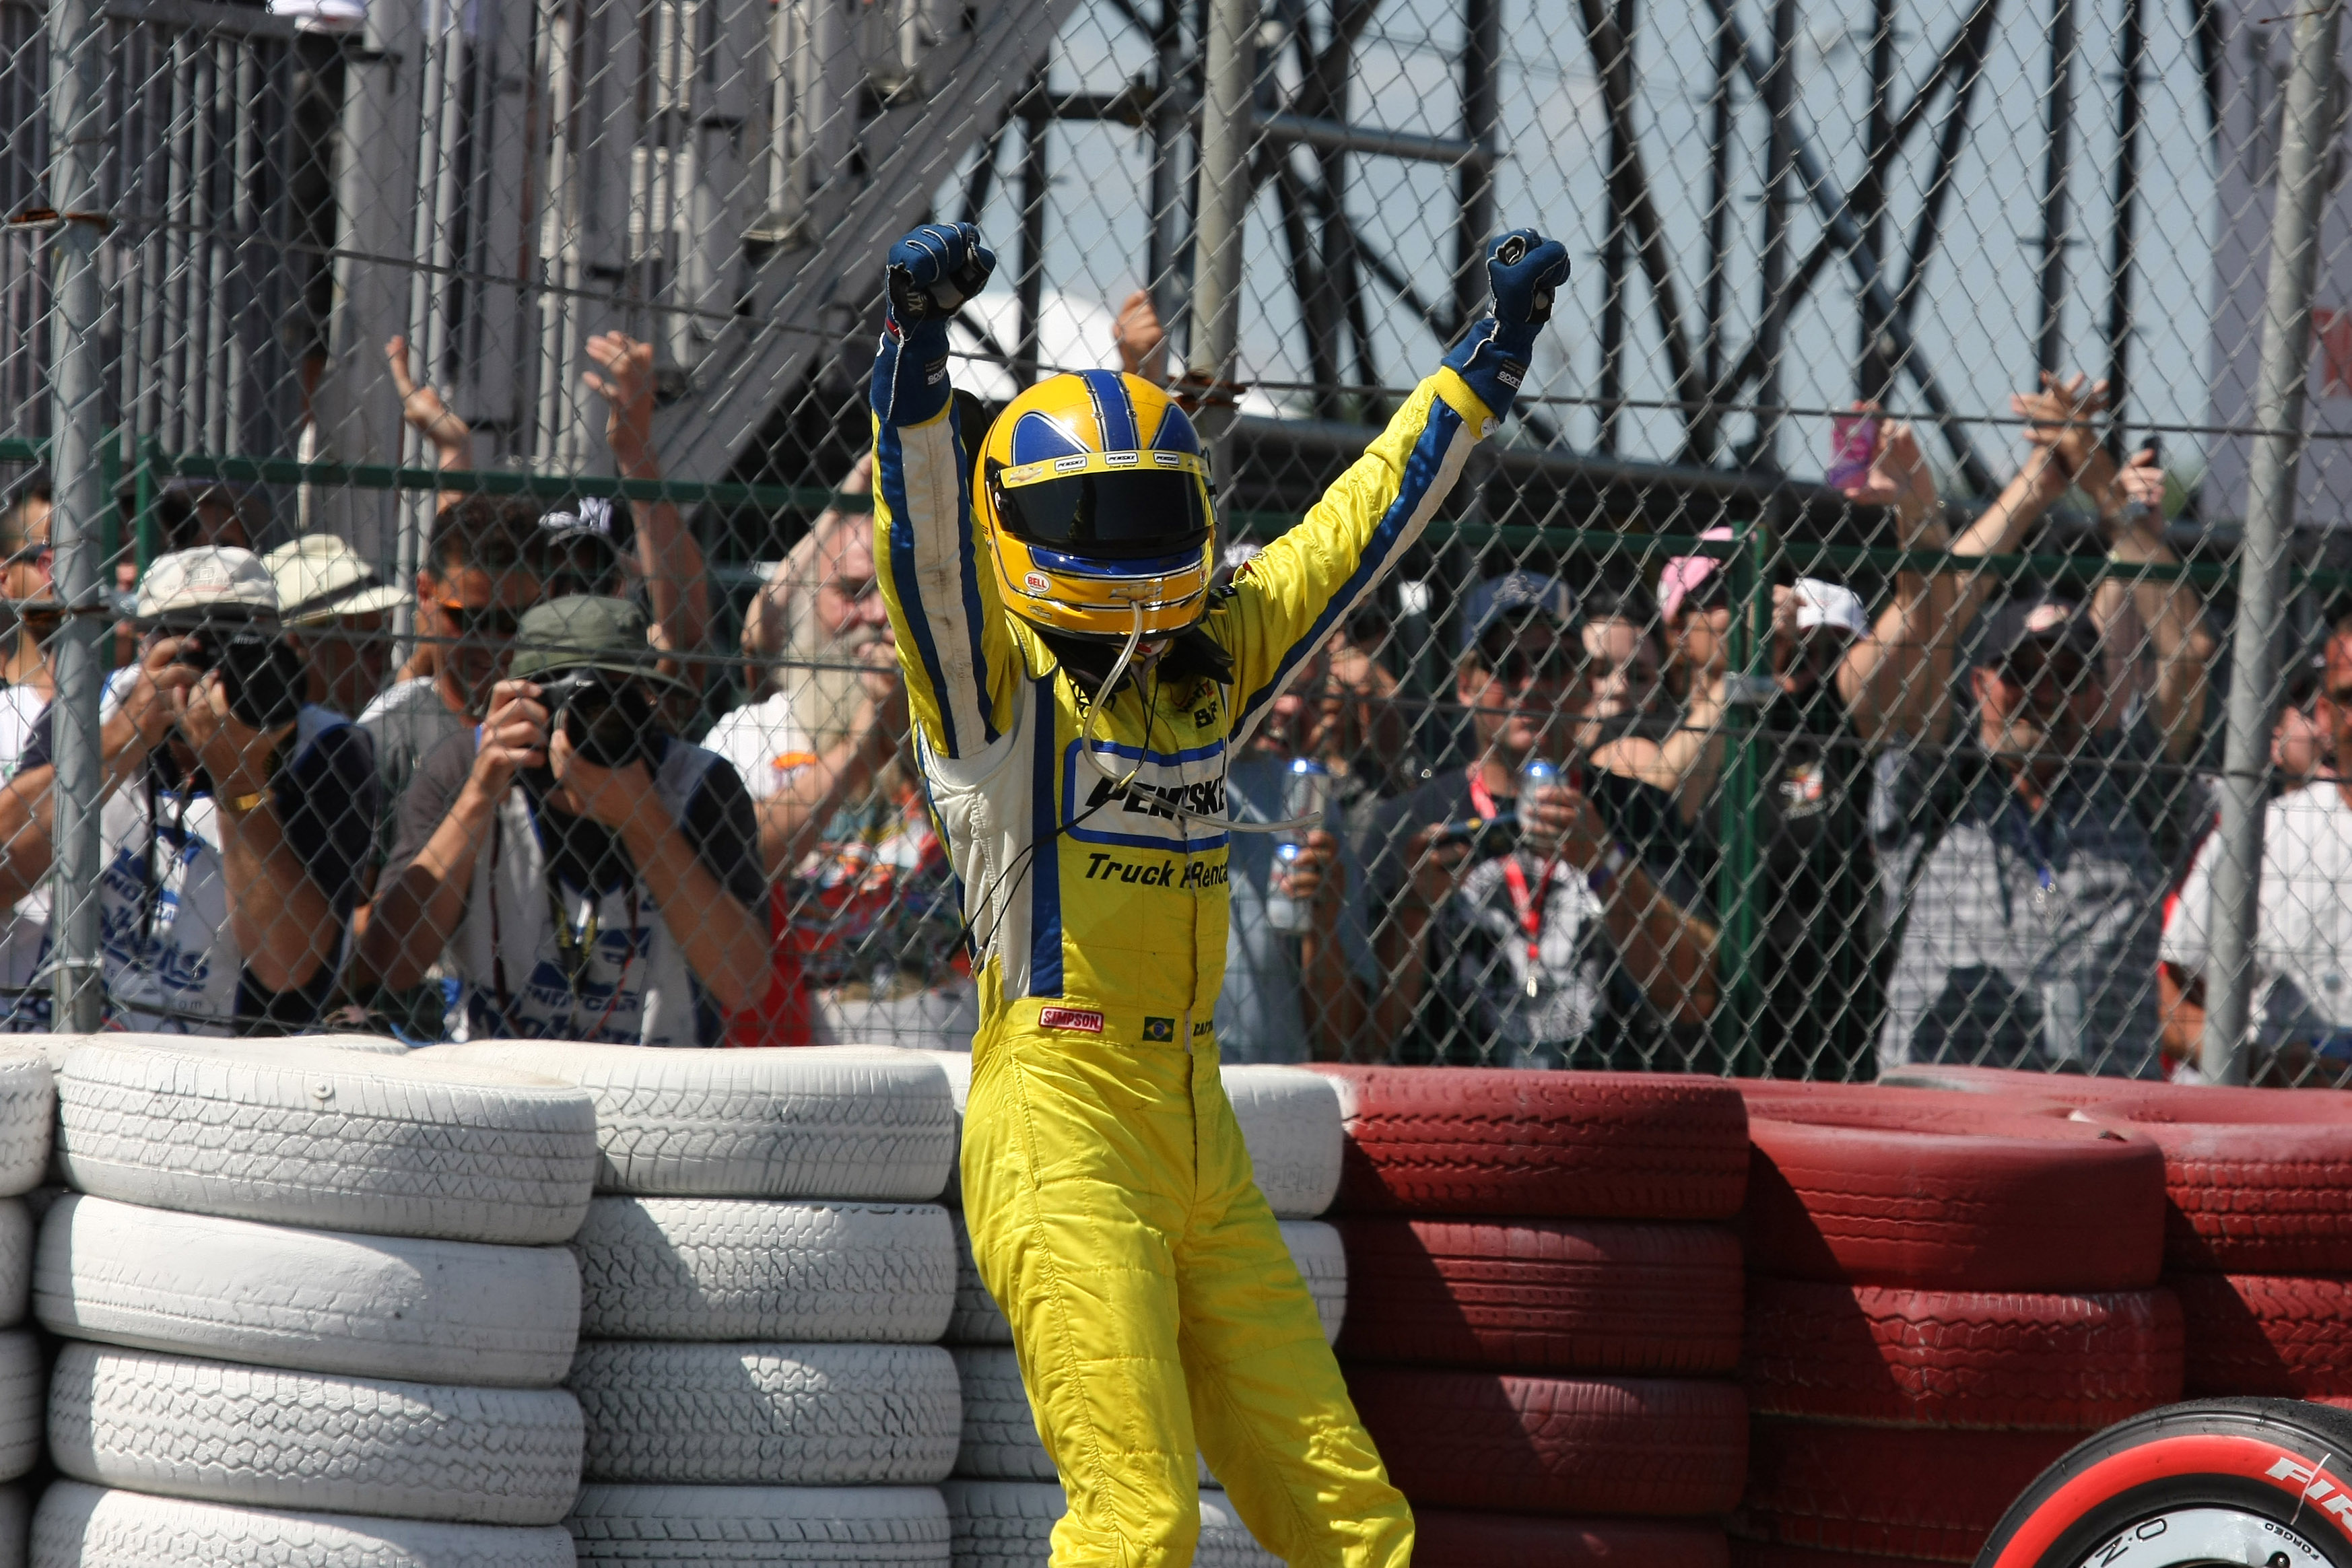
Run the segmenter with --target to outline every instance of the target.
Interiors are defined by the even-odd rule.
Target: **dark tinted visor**
[[[1210,525],[1202,486],[1198,479],[1182,472],[1088,472],[998,490],[999,511],[1009,532],[1026,542],[1075,555],[1120,559],[1168,554],[1197,546],[1207,538]]]

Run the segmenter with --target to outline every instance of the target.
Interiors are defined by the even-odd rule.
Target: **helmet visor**
[[[1044,478],[998,488],[998,510],[1008,531],[1023,541],[1068,554],[1114,559],[1168,555],[1199,548],[1210,531],[1210,513],[1204,487],[1199,477],[1185,472],[1126,470],[1088,472]]]

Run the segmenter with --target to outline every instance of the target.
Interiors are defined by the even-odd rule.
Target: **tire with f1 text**
[[[2176,1405],[2116,1425],[2074,1448],[2050,1468],[2013,1503],[1976,1559],[1976,1568],[2173,1568],[2218,1563],[2256,1564],[2263,1568],[2352,1568],[2352,1414],[2322,1406],[2275,1399],[2231,1398]]]

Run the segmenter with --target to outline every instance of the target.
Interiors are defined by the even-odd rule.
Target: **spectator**
[[[2271,749],[2272,775],[2269,786],[2273,796],[2289,792],[2315,780],[2333,780],[2344,777],[2334,758],[2335,739],[2322,706],[2326,656],[2324,653],[2291,670],[2284,681],[2281,706],[2274,721]]]
[[[1456,674],[1456,697],[1471,715],[1478,752],[1466,771],[1448,770],[1381,810],[1370,832],[1369,909],[1376,910],[1374,1030],[1406,1060],[1520,1066],[1653,1066],[1667,1030],[1701,1025],[1716,1006],[1712,929],[1694,914],[1696,892],[1674,873],[1647,871],[1624,846],[1629,799],[1648,787],[1607,774],[1563,768],[1563,783],[1518,800],[1517,769],[1531,758],[1564,758],[1577,715],[1587,707],[1581,637],[1565,586],[1523,571],[1481,584],[1469,597]]]
[[[275,589],[257,559],[243,549],[210,547],[162,557],[150,569],[136,609],[145,632],[140,663],[117,681],[102,716],[101,927],[109,1019],[117,1028],[184,1033],[275,1032],[313,1025],[333,984],[344,927],[359,891],[374,807],[373,767],[365,734],[339,716],[300,702],[300,665],[277,630]],[[0,794],[0,902],[26,900],[52,864],[54,767],[49,719],[37,725],[20,772]],[[47,943],[32,975],[11,975],[13,1030],[47,1029],[51,1011],[37,978],[47,962]]]
[[[278,594],[281,624],[296,633],[295,642],[307,656],[310,700],[352,718],[363,713],[383,689],[389,661],[392,612],[407,599],[401,590],[380,581],[373,568],[346,543],[329,535],[309,535],[272,550],[263,558]]]
[[[537,511],[528,501],[472,496],[443,509],[436,518],[415,583],[420,640],[434,643],[440,653],[434,674],[396,682],[363,709],[358,720],[373,737],[385,816],[379,836],[388,851],[397,805],[420,765],[441,747],[462,744],[488,712],[495,685],[503,678],[520,615],[541,599]]]
[[[1601,587],[1587,593],[1582,605],[1582,644],[1587,662],[1589,697],[1575,744],[1601,767],[1638,776],[1640,756],[1619,757],[1622,741],[1649,742],[1651,749],[1681,726],[1666,702],[1664,677],[1665,661],[1659,635],[1661,619],[1654,600],[1642,589]]]
[[[1369,1005],[1360,976],[1370,965],[1363,904],[1344,896],[1361,873],[1346,847],[1376,802],[1361,782],[1373,776],[1365,764],[1365,742],[1384,725],[1395,723],[1395,746],[1402,747],[1402,727],[1391,703],[1395,679],[1366,653],[1338,640],[1317,653],[1294,683],[1268,705],[1266,716],[1225,778],[1229,815],[1241,821],[1272,822],[1287,816],[1286,786],[1293,758],[1321,761],[1330,776],[1332,808],[1324,829],[1309,832],[1286,867],[1268,833],[1234,833],[1228,846],[1230,909],[1224,983],[1213,1016],[1222,1059],[1244,1063],[1341,1060],[1361,1030]],[[1307,912],[1307,927],[1297,934],[1276,930],[1268,918],[1268,899],[1285,894]]]
[[[701,649],[709,630],[709,591],[702,551],[672,501],[630,501],[635,549],[621,553],[649,606],[653,644],[677,656]],[[615,331],[590,338],[584,350],[597,369],[583,372],[583,384],[607,401],[607,446],[622,479],[657,481],[663,477],[652,434],[656,387],[652,347]],[[386,359],[408,423],[435,448],[436,465],[444,472],[467,470],[474,463],[471,428],[429,385],[412,376],[406,340],[395,336],[385,343]],[[603,527],[591,528],[611,538],[608,507],[560,513],[578,528],[583,519],[602,517]],[[469,498],[468,491],[443,490],[436,504],[441,513]],[[699,664],[671,660],[673,673],[683,662],[698,684]],[[568,555],[556,562],[561,568],[578,564]]]
[[[2325,1083],[2340,1086],[2352,1071],[2352,614],[2335,624],[2325,648],[2315,716],[2327,735],[2332,768],[2305,786],[2280,793],[2266,806],[2254,942],[2256,997],[2249,1042],[2260,1054],[2254,1074],[2288,1082],[2305,1081],[2316,1070]],[[2211,883],[2217,840],[2210,836],[2195,859],[2163,934],[2161,950],[2167,994],[2168,1055],[2193,1063],[2202,1034],[2209,968]]]
[[[54,680],[47,643],[63,620],[27,602],[55,600],[50,542],[51,500],[46,487],[27,489],[0,509],[0,593],[17,606],[10,614],[14,623],[0,653],[0,779],[12,773],[39,713],[53,695]]]
[[[2183,761],[2195,744],[2211,642],[2192,588],[2186,581],[2130,584],[2132,611],[2145,622],[2156,653],[2148,699],[2126,715],[2116,700],[2098,617],[2069,601],[2014,596],[1986,617],[1969,678],[1977,733],[1946,760],[1921,745],[1900,746],[1880,758],[1871,816],[1896,954],[1878,1053],[1881,1067],[1935,1061],[2084,1070],[2144,1078],[2158,1072],[2160,1028],[2152,980],[2169,846],[2182,840],[2158,768]],[[2129,564],[2170,562],[2159,524],[2126,513],[2117,497],[2143,498],[2162,482],[2151,453],[2139,453],[2120,475],[2099,449],[2089,418],[2103,407],[2104,386],[2084,393],[2080,378],[2014,399],[2033,449],[1992,510],[1955,544],[1955,554],[2000,554],[2015,549],[2027,521],[2080,474],[2111,520],[2112,559]],[[1984,591],[1979,579],[1958,585],[1952,597],[1964,611]],[[1927,741],[1942,740],[1941,714],[1932,716]]]
[[[835,507],[822,515],[756,596],[743,632],[748,678],[767,695],[722,717],[705,741],[743,773],[759,805],[761,856],[774,884],[770,913],[775,956],[770,992],[756,1018],[737,1020],[737,1044],[870,1041],[966,1050],[979,1017],[950,872],[902,741],[908,724],[887,617],[877,577],[870,515]],[[843,481],[842,495],[866,495],[870,487],[870,455]]]
[[[754,1001],[766,969],[766,936],[752,912],[762,894],[751,804],[733,769],[716,755],[662,730],[654,687],[672,679],[656,672],[642,612],[625,600],[575,596],[541,604],[522,615],[510,678],[498,683],[477,746],[442,746],[424,759],[399,810],[396,839],[362,946],[368,967],[394,988],[415,985],[437,960],[462,980],[465,1029],[476,1039],[508,1035],[681,1047],[719,1044],[727,1014]]]

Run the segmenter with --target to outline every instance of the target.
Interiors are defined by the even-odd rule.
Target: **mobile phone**
[[[1823,479],[1828,487],[1840,489],[1863,480],[1874,461],[1880,435],[1880,420],[1874,415],[1857,414],[1832,416],[1830,457]]]

